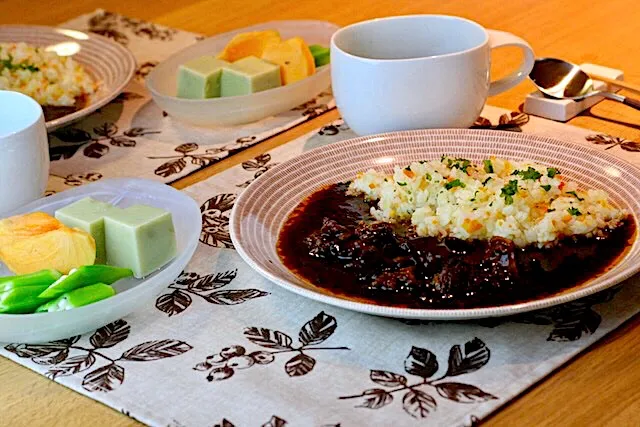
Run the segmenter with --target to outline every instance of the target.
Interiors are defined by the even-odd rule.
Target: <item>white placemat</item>
[[[144,85],[144,77],[162,60],[203,38],[203,36],[158,25],[100,10],[63,23],[62,27],[91,32],[108,37],[129,48],[137,59],[138,67],[135,78],[117,99],[81,121],[51,134],[51,177],[48,188],[50,193],[105,177],[118,177],[135,176],[171,182],[315,117],[335,107],[331,92],[325,92],[293,110],[247,125],[210,129],[187,125],[173,119],[154,103]]]
[[[238,194],[254,179],[276,164],[315,147],[353,136],[340,120],[184,190],[201,204],[203,227],[199,248],[184,274],[143,310],[85,336],[39,345],[4,343],[0,353],[60,383],[150,425],[161,426],[460,426],[472,426],[637,313],[640,306],[638,276],[617,288],[555,308],[514,317],[471,322],[415,322],[380,318],[351,312],[310,301],[276,287],[249,268],[234,251],[228,233],[228,215]],[[599,146],[638,164],[640,155],[635,149],[637,143],[523,115],[487,106],[480,124],[500,129],[547,134],[587,146]]]

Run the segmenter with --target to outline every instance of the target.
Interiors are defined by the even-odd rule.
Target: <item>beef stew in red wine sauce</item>
[[[606,271],[625,253],[635,235],[635,224],[631,216],[620,226],[597,237],[578,236],[565,238],[552,247],[540,249],[536,246],[516,247],[512,241],[501,237],[494,237],[487,241],[417,237],[409,226],[377,222],[370,214],[371,205],[359,197],[346,195],[347,184],[334,184],[316,191],[294,209],[280,232],[277,247],[279,255],[287,268],[306,281],[335,295],[359,301],[410,308],[474,308],[522,302],[573,287]]]

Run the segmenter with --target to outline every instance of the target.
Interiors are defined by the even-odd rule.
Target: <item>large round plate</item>
[[[579,286],[545,297],[521,303],[473,309],[411,309],[364,303],[333,295],[297,277],[284,266],[277,255],[276,244],[279,231],[288,215],[298,203],[320,186],[352,179],[357,172],[373,168],[391,171],[394,165],[405,165],[413,161],[438,158],[443,154],[479,161],[492,155],[515,160],[531,160],[545,165],[558,167],[565,175],[587,187],[605,189],[617,205],[628,209],[637,223],[640,216],[640,169],[604,152],[555,139],[508,132],[477,130],[421,130],[394,133],[351,139],[315,149],[275,167],[261,176],[248,187],[237,200],[231,215],[230,227],[231,237],[239,254],[255,270],[278,285],[303,296],[329,304],[356,311],[383,316],[420,319],[468,319],[507,315],[539,309],[568,302],[603,290],[628,278],[640,270],[640,247],[636,240],[623,259],[604,274]]]
[[[174,259],[157,271],[142,279],[131,278],[118,281],[113,285],[117,293],[113,297],[85,306],[61,312],[26,314],[0,314],[0,342],[39,342],[55,340],[81,334],[98,328],[123,317],[149,304],[153,304],[153,299],[180,274],[191,258],[197,246],[201,228],[201,216],[199,208],[195,201],[184,193],[166,185],[151,180],[118,178],[104,180],[86,185],[35,201],[9,214],[8,216],[36,211],[42,211],[53,215],[55,211],[85,197],[91,197],[123,208],[136,204],[144,204],[164,209],[171,212],[176,235],[178,253]],[[10,275],[10,271],[0,262],[0,277]]]
[[[88,115],[109,102],[119,95],[134,75],[136,67],[136,62],[131,52],[124,47],[104,37],[74,30],[42,26],[2,25],[0,29],[0,43],[24,42],[28,44],[52,49],[59,54],[70,55],[79,63],[83,65],[88,73],[99,83],[98,91],[92,95],[86,104],[82,109],[53,120],[46,122],[47,131],[51,131]]]
[[[214,55],[222,51],[229,41],[235,36],[241,33],[265,30],[278,30],[283,40],[298,36],[302,37],[308,45],[318,44],[329,46],[331,36],[339,27],[329,22],[309,20],[294,20],[292,21],[273,21],[243,28],[208,38],[184,49],[157,65],[146,79],[147,86],[157,104],[170,115],[181,121],[200,126],[233,126],[256,121],[291,109],[312,99],[324,90],[328,89],[331,82],[330,65],[319,67],[315,74],[294,83],[248,95],[205,99],[186,99],[176,97],[177,83],[176,78],[179,66],[192,59],[207,55]]]

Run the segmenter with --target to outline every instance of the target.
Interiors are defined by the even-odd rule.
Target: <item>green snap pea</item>
[[[104,265],[90,265],[71,270],[68,275],[60,277],[38,296],[44,298],[56,298],[66,293],[82,287],[98,283],[109,285],[123,278],[131,277],[134,273],[130,269]]]
[[[36,312],[49,312],[62,311],[87,305],[110,297],[115,295],[115,291],[111,286],[104,283],[97,283],[79,288],[63,294],[57,298],[42,305],[37,308]]]

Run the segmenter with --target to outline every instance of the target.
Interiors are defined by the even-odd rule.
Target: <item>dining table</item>
[[[213,35],[271,20],[314,19],[329,21],[341,26],[364,20],[395,15],[420,14],[444,14],[461,16],[475,21],[488,28],[511,32],[528,41],[538,57],[558,57],[577,63],[592,63],[622,70],[626,81],[640,83],[640,56],[638,52],[638,26],[640,11],[636,0],[581,0],[459,1],[425,0],[421,1],[311,0],[166,0],[144,1],[118,0],[70,0],[62,2],[51,0],[0,0],[0,24],[22,24],[54,26],[98,8],[195,33]],[[640,315],[632,318],[483,420],[482,425],[493,426],[533,425],[538,426],[632,426],[640,423],[640,363]],[[0,358],[0,397],[3,425],[50,425],[78,426],[95,425],[126,426],[140,425],[138,421],[67,388],[5,358]],[[171,183],[176,189],[184,189],[293,140],[338,118],[340,112],[333,109]],[[604,100],[570,120],[567,124],[640,142],[640,112],[610,100]],[[535,87],[526,80],[509,91],[488,99],[487,104],[515,111],[521,109],[525,98]],[[508,75],[520,61],[515,48],[505,47],[494,52],[491,67],[492,78]]]

